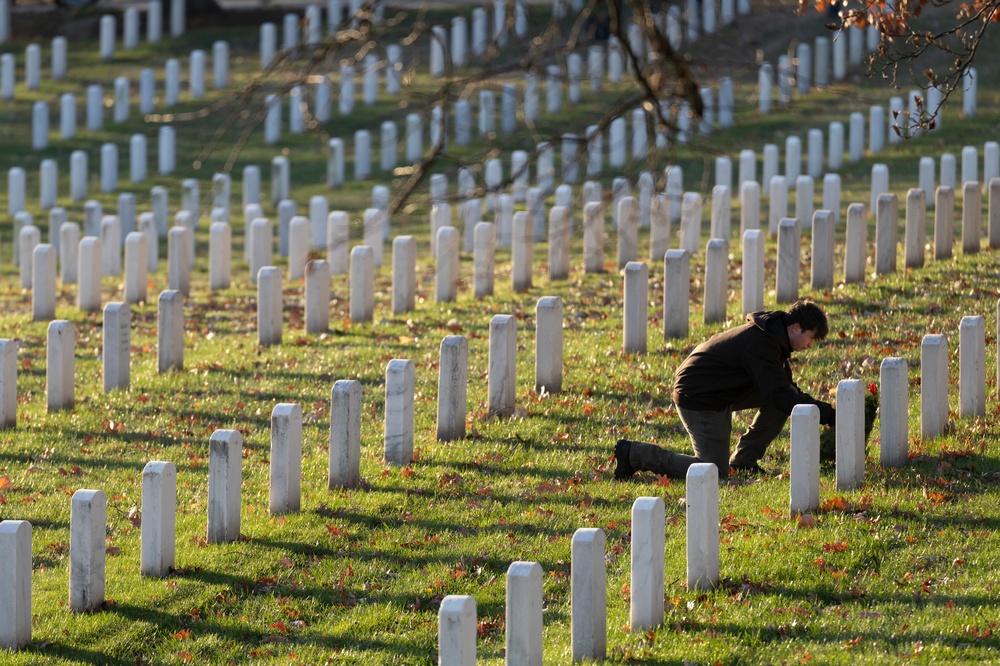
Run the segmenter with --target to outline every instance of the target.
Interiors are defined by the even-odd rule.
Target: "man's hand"
[[[831,426],[835,425],[836,419],[836,411],[834,407],[828,403],[820,401],[817,401],[817,405],[820,411],[820,424],[823,425]]]

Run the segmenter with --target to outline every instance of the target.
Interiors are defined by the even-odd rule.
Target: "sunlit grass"
[[[30,322],[30,294],[20,289],[3,243],[0,335],[23,342],[18,357],[18,428],[0,433],[0,517],[33,522],[33,638],[28,650],[4,656],[4,663],[286,663],[432,663],[436,660],[437,605],[446,594],[474,594],[480,621],[480,662],[503,663],[504,571],[515,560],[538,560],[544,571],[546,662],[570,661],[570,537],[578,527],[602,527],[607,534],[609,651],[614,659],[658,663],[884,663],[915,657],[954,661],[990,661],[994,651],[998,479],[994,317],[998,289],[997,256],[992,250],[886,276],[851,285],[816,293],[808,288],[808,235],[805,231],[800,292],[821,302],[831,317],[831,338],[793,361],[797,384],[815,396],[831,400],[840,378],[878,382],[878,364],[889,355],[909,362],[911,465],[895,471],[877,467],[878,427],[869,445],[865,487],[837,494],[832,469],[821,473],[823,507],[810,530],[787,518],[788,476],[720,487],[722,587],[706,595],[685,591],[684,483],[643,475],[629,485],[611,481],[611,446],[620,435],[690,450],[669,398],[673,371],[692,346],[740,320],[740,243],[731,236],[728,322],[702,325],[702,258],[692,261],[691,336],[667,343],[661,339],[662,265],[651,263],[649,354],[629,357],[621,353],[621,276],[613,270],[614,238],[607,243],[608,273],[583,275],[581,238],[574,239],[571,279],[553,283],[546,277],[544,244],[535,248],[534,287],[524,295],[511,292],[508,250],[498,250],[496,295],[478,302],[471,297],[471,258],[463,255],[459,300],[435,305],[424,184],[411,211],[393,218],[393,231],[418,237],[418,306],[408,316],[391,315],[389,260],[377,278],[375,323],[349,323],[347,277],[331,281],[331,331],[322,337],[304,335],[303,283],[285,283],[284,345],[258,348],[255,335],[255,296],[241,252],[241,216],[234,212],[233,288],[213,294],[207,288],[207,224],[201,224],[191,298],[186,302],[185,368],[165,375],[156,374],[156,294],[166,287],[165,261],[151,280],[149,303],[133,307],[131,388],[109,394],[101,393],[101,316],[77,311],[74,287],[61,287],[56,315],[76,325],[77,407],[71,412],[45,413],[45,322]],[[737,128],[677,149],[670,157],[684,164],[687,188],[709,191],[715,150],[736,158],[739,149],[806,133],[888,94],[876,83],[853,82],[761,119],[741,105]],[[270,157],[291,157],[295,199],[305,211],[309,195],[322,194],[358,219],[374,184],[350,179],[352,133],[406,113],[397,101],[382,99],[375,109],[332,121],[324,131],[348,143],[348,182],[342,190],[325,190],[324,134],[284,135],[280,146],[265,147],[256,129],[235,166],[261,165],[266,200]],[[651,634],[628,634],[630,508],[635,496],[662,496],[666,503],[666,620]],[[108,495],[108,604],[97,613],[74,615],[67,608],[69,501],[77,488],[100,488]],[[997,129],[995,88],[980,82],[980,116],[962,122],[950,108],[940,131],[844,169],[842,204],[869,199],[867,176],[874,160],[890,164],[892,189],[901,195],[916,184],[917,158],[980,144]],[[18,100],[2,110],[3,167],[22,165],[28,173],[28,205],[44,228],[46,215],[37,208],[37,161],[59,158],[61,202],[66,199],[70,148],[91,152],[91,195],[113,210],[116,195],[96,195],[99,143],[142,131],[153,141],[155,128],[137,118],[65,144],[55,138],[43,154],[30,154],[30,101],[19,88]],[[161,581],[138,576],[140,532],[128,515],[141,507],[141,470],[148,460],[171,460],[178,468],[177,573]],[[205,544],[209,436],[219,428],[238,428],[244,436],[242,540],[223,546]],[[277,402],[301,403],[304,419],[302,512],[280,517],[268,516],[269,414]],[[330,389],[337,379],[358,379],[363,387],[361,489],[329,491],[326,484]],[[410,358],[416,366],[416,459],[404,469],[382,463],[384,370],[392,358]],[[449,333],[469,338],[468,438],[445,445],[434,441],[439,343]],[[920,339],[938,331],[950,337],[952,425],[944,438],[919,441]],[[161,67],[167,57],[210,46],[220,30],[198,30],[168,48],[145,47],[110,66],[97,63],[95,43],[81,46],[64,87],[47,84],[39,99],[125,74],[137,82],[140,66]],[[517,414],[508,420],[486,416],[488,320],[499,312],[518,316]],[[958,324],[964,314],[987,320],[987,417],[957,419]],[[544,295],[561,296],[564,306],[564,392],[541,396],[534,394],[534,305]],[[149,186],[168,185],[176,209],[181,178],[198,177],[204,194],[227,152],[205,155],[198,171],[190,165],[223,121],[212,116],[178,127],[178,172],[133,186],[143,211]],[[561,124],[588,124],[602,109],[603,97],[593,95],[535,133],[518,133],[504,148],[526,148]],[[233,32],[235,81],[247,81],[256,66],[253,29]],[[763,465],[787,472],[787,430],[772,446]],[[413,103],[434,84],[417,75],[405,101]],[[105,279],[104,302],[122,298],[121,278]],[[458,155],[477,160],[485,146],[478,141]],[[774,243],[768,244],[768,281],[773,284]],[[69,205],[71,219],[82,219],[82,203]],[[0,234],[10,239],[11,221],[4,217]],[[231,143],[241,127],[237,122],[224,136]],[[997,80],[984,61],[985,82]],[[176,112],[201,108],[187,101]]]

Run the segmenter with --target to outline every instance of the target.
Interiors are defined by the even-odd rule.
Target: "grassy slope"
[[[100,390],[100,316],[80,314],[72,304],[74,288],[62,288],[57,315],[77,325],[77,408],[71,413],[44,413],[44,323],[30,323],[30,295],[20,290],[4,244],[1,335],[20,340],[18,430],[0,433],[0,476],[7,478],[0,517],[29,519],[34,527],[34,639],[28,651],[4,656],[4,663],[253,663],[294,659],[304,663],[431,663],[435,660],[437,602],[446,594],[475,594],[480,622],[479,654],[483,663],[502,663],[505,569],[514,560],[537,560],[545,571],[545,649],[549,663],[569,662],[569,538],[578,527],[600,526],[607,532],[609,649],[616,658],[648,662],[882,662],[910,656],[940,660],[989,660],[994,650],[997,536],[996,383],[988,371],[988,418],[956,420],[946,438],[919,443],[919,338],[928,331],[949,333],[952,359],[952,407],[957,410],[957,329],[960,316],[977,313],[992,323],[997,287],[995,255],[990,252],[815,294],[830,311],[833,336],[795,364],[800,386],[819,396],[832,395],[841,377],[876,381],[880,358],[900,354],[910,363],[912,466],[882,471],[870,446],[867,484],[860,491],[836,494],[831,470],[823,471],[824,509],[815,529],[799,529],[787,517],[788,478],[721,487],[723,587],[706,595],[684,591],[684,485],[648,476],[626,486],[610,482],[610,445],[620,435],[688,447],[668,398],[672,370],[690,347],[725,325],[700,325],[700,262],[695,265],[691,338],[664,344],[659,336],[660,266],[651,268],[650,354],[631,358],[621,354],[620,275],[583,275],[577,265],[569,282],[550,284],[543,271],[544,245],[536,251],[536,285],[527,295],[510,293],[507,254],[499,252],[496,296],[476,302],[466,284],[454,305],[433,305],[433,267],[426,254],[426,209],[419,202],[394,221],[394,230],[419,236],[420,304],[410,317],[389,315],[389,269],[379,275],[375,325],[351,325],[347,317],[347,279],[333,278],[332,331],[318,338],[303,336],[302,284],[286,284],[285,345],[261,350],[254,342],[254,301],[243,262],[236,261],[231,291],[207,292],[206,231],[199,232],[199,259],[187,315],[185,371],[164,376],[155,373],[155,303],[134,308],[132,389],[106,396]],[[94,172],[100,143],[120,132],[112,127],[28,158],[30,103],[127,71],[137,81],[139,67],[197,47],[208,49],[220,30],[191,31],[183,43],[120,54],[113,67],[89,60],[97,45],[84,47],[65,84],[51,84],[2,108],[3,169],[20,163],[29,173],[29,202],[36,215],[37,160],[57,156],[65,194],[69,150],[89,149]],[[826,123],[887,94],[882,87],[859,79],[760,120],[742,104],[736,129],[675,153],[693,184],[715,150],[730,154]],[[667,501],[667,617],[663,628],[647,635],[627,634],[629,511],[634,497],[660,495]],[[98,614],[74,615],[66,610],[69,496],[81,486],[108,493],[108,547],[108,606]],[[141,467],[156,458],[178,465],[178,574],[162,581],[138,577],[139,533],[127,515],[141,500]],[[213,429],[236,427],[245,435],[242,541],[224,546],[204,545],[208,440]],[[275,403],[300,402],[304,413],[303,512],[279,518],[267,516],[268,416]],[[332,382],[355,377],[364,385],[361,491],[326,490],[328,402]],[[411,358],[416,366],[416,460],[403,470],[381,463],[382,375],[390,358]],[[438,344],[450,332],[469,336],[469,439],[446,445],[433,442]],[[953,105],[939,134],[894,148],[877,159],[890,165],[895,192],[915,185],[917,157],[993,138],[997,125],[995,85],[980,83],[980,117],[960,123]],[[485,416],[489,317],[512,312],[519,316],[518,416],[496,421]],[[540,397],[533,392],[533,303],[547,294],[562,296],[565,309],[565,393]],[[359,218],[370,182],[325,192],[320,138],[286,137],[280,150],[291,156],[297,202],[321,192]],[[170,184],[175,207],[180,177],[199,177],[203,189],[224,158],[216,152],[200,166],[135,187],[142,211],[149,185]],[[213,117],[179,126],[178,155],[196,155],[222,121]],[[370,115],[329,124],[329,135],[349,138],[355,130],[407,112],[384,99]],[[846,203],[867,200],[868,160],[843,172]],[[252,71],[254,31],[241,31],[230,39],[241,77]],[[733,238],[729,322],[739,321],[739,244]],[[253,138],[237,164],[266,163],[278,151]],[[565,115],[585,122],[599,112],[603,99],[593,98]],[[787,470],[787,438],[780,438],[764,463]],[[787,19],[787,31],[758,38],[779,47],[800,24]],[[120,279],[106,279],[104,302],[121,297]],[[150,278],[154,295],[167,283],[163,271]],[[414,100],[427,85],[417,79],[408,91]],[[0,234],[10,239],[10,220],[2,220]],[[145,130],[136,119],[122,133]],[[83,218],[77,203],[69,219]]]

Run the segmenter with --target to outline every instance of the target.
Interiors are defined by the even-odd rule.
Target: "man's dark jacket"
[[[796,404],[816,404],[820,410],[821,424],[831,424],[835,413],[830,404],[813,398],[799,389],[793,382],[789,360],[792,350],[787,331],[786,313],[782,311],[762,311],[747,315],[748,323],[717,334],[704,343],[696,347],[678,369],[675,377],[672,396],[675,403],[682,408],[699,411],[722,411],[754,392],[761,395],[765,404],[769,404],[788,416]]]

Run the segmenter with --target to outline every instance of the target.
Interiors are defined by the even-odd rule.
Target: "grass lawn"
[[[169,186],[171,214],[178,209],[183,178],[200,180],[205,220],[215,170],[233,173],[233,287],[208,291],[208,224],[199,227],[191,297],[185,302],[185,369],[158,375],[156,367],[156,295],[167,286],[166,261],[149,278],[149,302],[133,306],[131,387],[105,395],[101,384],[102,316],[77,310],[75,285],[58,285],[57,318],[73,321],[76,332],[76,408],[45,412],[45,322],[31,322],[30,290],[22,290],[12,260],[12,219],[0,215],[0,337],[19,340],[17,428],[0,432],[0,518],[29,520],[33,526],[32,642],[25,650],[0,655],[3,664],[173,664],[178,663],[431,664],[437,660],[437,610],[445,594],[470,594],[477,600],[479,662],[504,663],[505,571],[514,560],[538,561],[544,572],[545,663],[570,662],[570,542],[576,528],[600,527],[606,536],[609,659],[645,663],[804,663],[987,662],[995,659],[1000,557],[1000,475],[995,327],[1000,279],[996,249],[935,262],[874,278],[874,219],[868,224],[869,272],[864,284],[842,284],[846,205],[868,201],[871,165],[884,162],[900,202],[900,248],[907,188],[916,187],[918,159],[997,139],[1000,124],[996,40],[987,41],[979,58],[979,115],[960,120],[960,95],[946,108],[940,130],[845,167],[834,289],[809,289],[809,231],[804,231],[800,293],[821,303],[830,316],[830,338],[792,360],[798,386],[830,401],[841,378],[877,383],[881,359],[897,355],[909,363],[909,465],[893,470],[878,466],[878,424],[869,444],[864,487],[837,493],[833,470],[824,466],[814,528],[788,518],[788,430],[774,442],[762,464],[781,473],[751,482],[737,479],[720,484],[721,585],[707,594],[685,590],[685,484],[645,473],[629,484],[612,481],[612,446],[618,437],[653,441],[687,452],[690,446],[669,397],[674,370],[695,344],[741,320],[741,244],[731,236],[727,322],[703,325],[703,253],[691,261],[691,336],[666,342],[662,336],[662,260],[650,263],[649,354],[622,354],[622,275],[614,270],[615,239],[608,225],[607,272],[584,274],[578,209],[570,279],[548,280],[545,243],[535,245],[534,287],[523,294],[511,291],[509,250],[497,250],[495,295],[473,298],[471,256],[463,255],[458,300],[435,304],[425,179],[392,218],[392,232],[418,238],[418,303],[412,314],[391,315],[391,252],[377,276],[375,322],[351,323],[347,275],[332,278],[330,332],[305,335],[304,283],[284,281],[284,344],[263,348],[256,343],[256,295],[243,260],[239,177],[245,164],[261,165],[266,200],[270,158],[288,155],[300,214],[314,194],[351,213],[353,243],[359,243],[372,184],[389,183],[397,193],[409,175],[401,170],[359,183],[351,179],[353,132],[381,124],[423,110],[435,84],[417,69],[404,74],[404,96],[388,98],[298,136],[284,134],[280,145],[264,146],[259,122],[261,94],[282,89],[306,67],[296,60],[265,81],[257,81],[256,26],[192,28],[185,36],[98,61],[96,40],[71,42],[68,79],[29,93],[20,77],[16,100],[0,105],[0,170],[20,166],[26,170],[28,207],[47,239],[47,213],[38,207],[38,164],[45,157],[58,160],[60,204],[80,223],[84,202],[69,202],[69,154],[84,149],[91,160],[90,196],[114,212],[118,195],[97,193],[100,145],[115,140],[121,150],[119,191],[135,191],[139,211],[148,210],[151,186]],[[685,187],[710,200],[714,156],[755,150],[840,120],[896,93],[860,73],[763,118],[756,114],[753,48],[773,62],[796,34],[822,34],[820,16],[797,19],[769,6],[751,29],[737,26],[696,51],[707,63],[740,45],[728,66],[737,83],[737,126],[627,168],[630,177],[677,162],[685,168]],[[82,113],[85,86],[127,75],[135,88],[142,67],[154,67],[162,95],[163,62],[186,54],[224,37],[230,44],[235,92],[213,91],[152,118],[111,123],[66,142],[58,138],[58,97],[76,91]],[[634,499],[661,496],[666,504],[666,618],[657,631],[628,631],[630,512]],[[106,604],[96,613],[68,611],[70,496],[79,488],[102,489],[108,497]],[[171,460],[177,467],[177,570],[163,580],[139,576],[142,468],[151,460]],[[244,438],[241,539],[223,546],[206,543],[208,439],[216,429],[238,429]],[[281,402],[299,403],[303,410],[302,511],[282,516],[268,515],[270,413]],[[363,387],[361,488],[327,489],[330,389],[338,379],[358,379]],[[511,136],[457,148],[435,169],[449,174],[452,190],[458,164],[534,147],[536,140],[590,124],[629,87],[622,83]],[[465,335],[470,345],[467,438],[446,444],[435,441],[439,347],[444,335]],[[414,461],[403,468],[382,460],[385,367],[396,358],[413,360],[416,372]],[[930,332],[949,336],[951,422],[944,437],[920,439],[920,342]],[[514,314],[518,322],[516,414],[499,420],[486,414],[489,323],[494,314]],[[560,296],[564,309],[564,391],[537,395],[534,386],[535,303],[541,296]],[[958,417],[959,322],[967,314],[986,319],[986,415]],[[128,135],[145,133],[154,167],[156,130],[161,120],[177,128],[178,170],[137,184],[127,183]],[[325,189],[326,147],[328,137],[343,137],[348,150],[345,187]],[[54,119],[49,149],[31,151],[31,104],[48,100]],[[448,20],[446,14],[410,15],[391,26],[393,38],[405,41],[417,26]],[[766,307],[774,309],[775,240],[768,240]],[[509,53],[488,66],[497,77],[521,77]],[[103,281],[103,303],[123,299],[121,277]],[[311,74],[327,71],[350,53],[341,50],[323,57]],[[469,96],[479,83],[468,69],[454,89]],[[23,67],[23,42],[8,47]],[[601,177],[608,202],[614,171]],[[746,427],[752,414],[739,414],[734,426]]]

